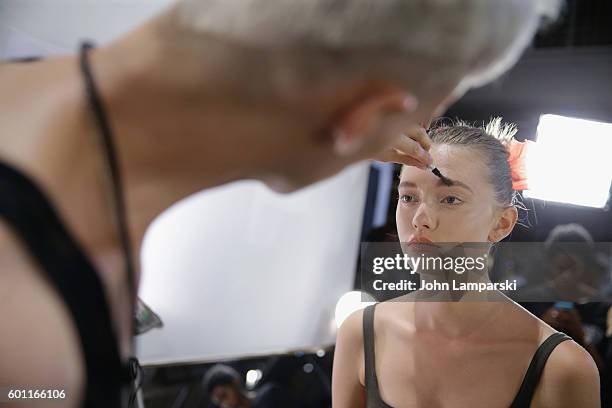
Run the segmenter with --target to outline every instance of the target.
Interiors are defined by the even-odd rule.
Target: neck
[[[144,234],[153,219],[173,203],[198,191],[239,179],[261,179],[277,170],[269,165],[288,155],[287,145],[273,139],[280,132],[262,118],[260,109],[247,106],[227,88],[228,81],[215,80],[223,75],[208,63],[204,56],[160,38],[158,23],[154,22],[110,46],[90,52],[91,70],[111,126],[126,200],[129,229],[133,249],[138,255]],[[99,131],[91,115],[76,57],[48,60],[25,67],[1,67],[0,78],[4,96],[9,99],[2,106],[15,106],[15,112],[6,111],[0,116],[2,125],[0,157],[28,172],[48,192],[66,222],[92,258],[118,250],[117,232],[108,174],[101,148]],[[210,60],[221,58],[222,50],[211,47]]]
[[[197,52],[183,41],[172,41],[172,32],[165,33],[162,21],[154,21],[109,47],[93,50],[90,60],[94,78],[110,120],[124,184],[131,233],[135,250],[139,249],[145,232],[154,218],[175,202],[201,190],[241,179],[261,179],[275,171],[269,165],[287,154],[285,145],[271,138],[280,133],[265,119],[265,103],[256,108],[244,103],[231,87],[227,72],[222,72],[211,61],[224,61],[224,48],[212,42],[209,48],[198,43],[198,48],[207,52]]]
[[[462,275],[457,275],[453,273],[433,273],[421,274],[421,283],[449,283],[451,291],[436,290],[432,291],[422,291],[416,293],[416,299],[423,299],[415,301],[415,322],[417,329],[427,331],[434,331],[447,337],[456,338],[469,336],[491,323],[508,300],[501,292],[478,292],[474,291],[464,292],[452,291],[453,280],[464,283],[480,282],[485,283],[490,281],[487,271],[485,271],[477,273],[466,273]]]
[[[503,308],[503,302],[438,302],[427,301],[423,302],[416,302],[414,306],[414,316],[415,326],[418,331],[431,332],[450,338],[465,338],[477,333],[481,333],[483,328],[494,322]]]

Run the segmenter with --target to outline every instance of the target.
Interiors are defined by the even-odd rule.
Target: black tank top
[[[86,370],[86,377],[83,407],[92,408],[106,408],[121,407],[127,396],[127,391],[122,391],[131,379],[127,366],[121,361],[118,344],[104,290],[100,277],[80,246],[64,226],[52,205],[41,190],[22,173],[7,165],[0,162],[0,216],[7,224],[21,241],[67,306],[78,333]]]
[[[510,408],[529,408],[532,399],[537,385],[546,362],[549,356],[556,346],[560,343],[571,338],[563,333],[559,332],[553,334],[542,343],[534,354],[527,371],[524,377],[520,388]],[[384,402],[380,396],[375,366],[374,315],[376,304],[366,307],[363,314],[363,332],[364,346],[366,394],[367,408],[394,408]]]

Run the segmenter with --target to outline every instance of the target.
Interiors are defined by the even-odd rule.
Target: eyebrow
[[[451,186],[447,186],[442,180],[443,179],[438,178],[437,186],[449,187],[456,186],[462,187],[473,193],[473,190],[466,184],[457,180],[450,180],[452,181],[452,185]],[[405,187],[411,187],[416,188],[417,186],[414,182],[408,181],[404,181],[399,184],[398,188]]]

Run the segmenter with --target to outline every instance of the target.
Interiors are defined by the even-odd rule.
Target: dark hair
[[[585,273],[581,278],[582,282],[600,289],[600,293],[604,293],[608,292],[605,296],[609,295],[610,286],[609,265],[605,258],[599,256],[595,242],[593,238],[586,228],[579,224],[575,223],[557,225],[550,231],[544,243],[545,254],[551,259],[560,254],[576,257],[584,263],[586,269]]]
[[[240,376],[238,372],[233,368],[229,366],[222,364],[216,364],[207,370],[205,376],[204,374],[203,382],[209,394],[213,391],[215,387],[223,385],[235,385],[240,387]]]
[[[462,121],[454,121],[449,124],[437,124],[428,132],[433,144],[442,144],[463,146],[475,149],[485,157],[485,163],[489,171],[489,180],[494,189],[496,199],[499,205],[505,207],[515,204],[516,194],[512,187],[512,175],[508,160],[508,152],[506,147],[518,130],[515,125],[510,123],[502,123],[502,118],[493,118],[484,126],[476,127]]]
[[[592,247],[594,242],[592,237],[585,227],[577,223],[572,223],[568,224],[561,224],[554,227],[549,233],[546,239],[546,246],[547,248],[558,242],[581,242],[587,244],[588,247]]]
[[[572,254],[582,259],[587,262],[591,262],[595,254],[595,250],[594,241],[590,233],[581,225],[574,222],[569,224],[563,224],[555,226],[549,233],[544,243],[545,252],[550,258],[558,253]]]

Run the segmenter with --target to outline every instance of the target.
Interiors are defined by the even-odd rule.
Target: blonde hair
[[[181,0],[177,6],[179,24],[196,32],[202,32],[256,47],[294,49],[323,49],[341,51],[382,51],[394,56],[407,54],[413,57],[429,58],[453,67],[456,77],[464,77],[461,87],[465,89],[483,84],[498,76],[515,62],[530,41],[543,18],[556,18],[560,0]],[[369,60],[373,66],[381,62]]]

